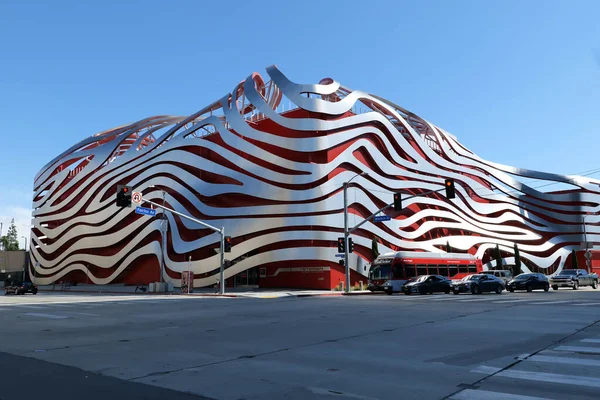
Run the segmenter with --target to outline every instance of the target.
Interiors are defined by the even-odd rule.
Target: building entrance
[[[258,287],[258,273],[259,275],[258,267],[254,267],[245,271],[243,271],[235,275],[233,282],[235,287]]]

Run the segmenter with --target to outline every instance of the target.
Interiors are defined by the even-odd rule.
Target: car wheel
[[[550,288],[548,283],[546,283],[544,287],[544,291],[547,292],[549,291],[549,287]]]
[[[459,293],[459,291],[458,290],[454,290],[453,293],[454,295],[458,295]]]
[[[449,294],[450,293],[450,289],[446,289],[444,292],[445,294]]]
[[[526,289],[528,293],[529,292],[532,292],[533,288],[531,284],[528,284]]]
[[[511,289],[507,289],[512,293],[514,293],[515,290],[513,288],[509,288]]]
[[[419,294],[424,295],[427,293],[427,289],[423,287],[419,289]]]
[[[556,285],[554,285],[552,286],[553,290],[558,290],[558,286]]]
[[[594,280],[592,283],[591,287],[594,289],[597,289],[598,285],[598,281]]]
[[[495,290],[495,291],[497,294],[501,294],[503,289],[502,290],[502,286],[501,285],[497,285],[497,286]]]
[[[36,295],[38,291],[36,290],[35,290],[31,292],[33,293],[31,294]]]
[[[393,293],[394,292],[390,290],[386,290],[385,293],[388,295],[392,295]]]
[[[478,286],[477,285],[473,285],[471,288],[471,293],[474,294],[480,294],[481,292]]]
[[[578,281],[574,281],[573,286],[573,290],[577,290],[579,287],[579,283]]]
[[[408,296],[409,294],[410,296],[410,291],[405,291],[404,294]]]

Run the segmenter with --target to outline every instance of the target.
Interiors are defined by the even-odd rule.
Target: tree
[[[19,250],[19,246],[17,229],[14,223],[14,219],[12,219],[11,224],[8,229],[7,235],[1,237],[0,240],[2,243],[4,250],[9,251]]]
[[[514,247],[514,255],[515,263],[514,267],[513,276],[517,276],[520,273],[521,269],[521,263],[519,251],[517,244],[515,242]]]
[[[447,241],[446,246],[446,251],[447,253],[451,253],[452,251],[452,249],[449,244],[449,241]]]
[[[372,245],[371,249],[373,258],[374,261],[379,255],[378,246],[378,243],[376,237],[373,237],[372,241]]]
[[[502,269],[502,259],[500,251],[498,244],[497,243],[495,250],[496,265],[496,269]]]
[[[576,250],[574,249],[572,249],[572,253],[571,254],[572,258],[571,263],[571,269],[577,269],[579,268],[578,263],[576,252]]]

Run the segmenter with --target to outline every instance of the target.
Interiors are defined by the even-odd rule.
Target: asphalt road
[[[600,290],[587,289],[576,291],[568,289],[550,292],[487,294],[483,295],[373,296],[263,299],[241,298],[196,298],[177,296],[116,296],[77,294],[67,295],[51,294],[0,297],[0,375],[5,383],[0,393],[0,400],[37,398],[51,394],[64,399],[122,398],[208,398],[228,400],[253,399],[362,399],[505,399],[509,400],[560,399],[579,400],[600,398]],[[31,397],[21,395],[24,388]]]

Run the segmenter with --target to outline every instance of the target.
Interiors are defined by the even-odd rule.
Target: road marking
[[[561,364],[583,365],[586,366],[595,366],[600,367],[600,360],[588,359],[583,359],[568,357],[545,356],[541,355],[535,355],[525,360],[525,361],[530,362],[530,361],[545,362]]]
[[[581,353],[598,354],[600,354],[600,348],[591,347],[575,346],[559,346],[554,349],[554,350],[559,351],[565,351]]]
[[[582,339],[581,342],[594,343],[600,343],[600,339],[586,338],[587,339]]]
[[[100,314],[89,313],[81,312],[68,312],[66,313],[73,314],[89,316],[100,316]]]
[[[530,301],[532,300],[524,299],[522,300],[509,300],[495,301],[492,303],[499,304],[509,303],[526,302]]]
[[[527,396],[514,394],[495,392],[480,390],[466,389],[450,397],[450,399],[457,400],[505,400],[503,399],[512,400],[551,400],[546,398],[538,397]]]
[[[25,315],[40,317],[44,318],[55,319],[65,319],[70,318],[70,317],[62,315],[51,314],[39,313],[25,313]]]
[[[575,306],[587,306],[596,305],[600,305],[600,302],[595,302],[597,303],[586,303],[572,304]]]
[[[573,375],[567,375],[550,373],[516,370],[504,370],[494,376],[520,379],[533,381],[557,383],[561,384],[591,387],[600,388],[600,378],[584,377]]]
[[[573,300],[566,300],[564,301],[550,301],[534,302],[530,304],[535,305],[542,305],[553,304],[557,304],[568,303],[572,301]]]
[[[18,304],[20,305],[15,305],[18,307],[32,309],[43,309],[46,307],[31,305],[26,305]]]
[[[502,370],[502,368],[494,367],[485,365],[481,365],[471,370],[470,372],[474,373],[493,374],[494,374]]]
[[[490,301],[497,300],[494,298],[473,298],[475,299],[470,299],[458,300],[458,302],[477,302],[486,301]]]

